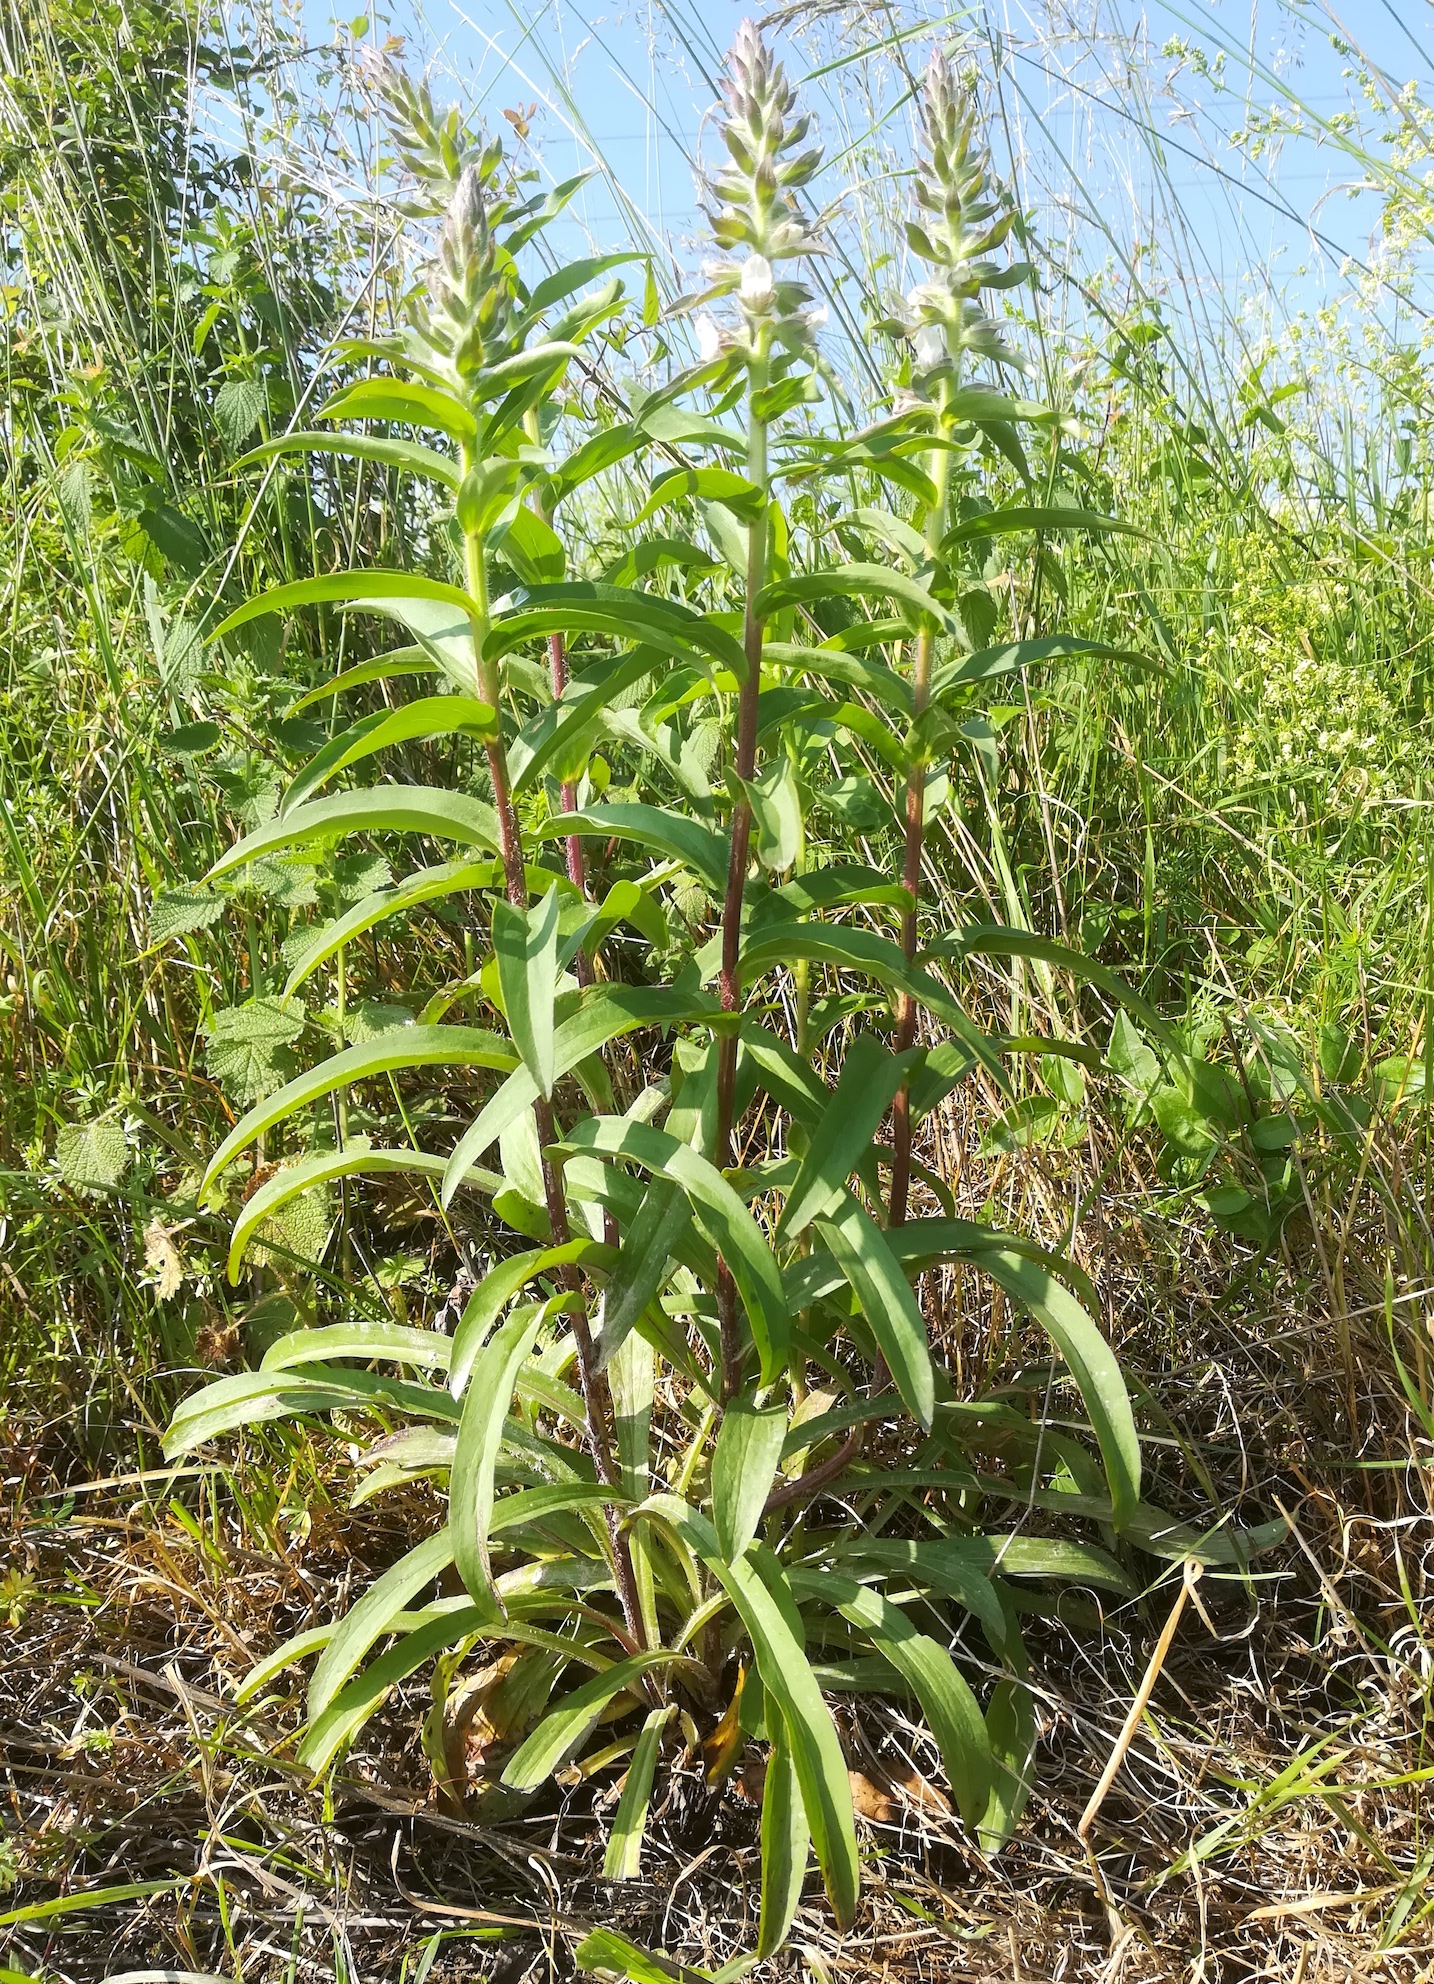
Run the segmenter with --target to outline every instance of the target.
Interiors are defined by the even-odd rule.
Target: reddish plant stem
[[[559,631],[549,635],[549,653],[552,685],[555,699],[561,698],[570,680],[564,636]],[[582,895],[587,895],[584,855],[581,836],[575,832],[566,838],[566,853],[569,879]],[[577,786],[573,780],[561,782],[560,791],[562,812],[569,813],[577,811]]]
[[[755,774],[764,623],[755,610],[755,602],[765,582],[767,567],[767,519],[765,506],[748,528],[747,561],[743,639],[746,674],[740,690],[734,771],[744,786]],[[752,813],[744,788],[736,797],[732,816],[728,874],[723,907],[719,995],[724,1014],[739,1015],[742,1001],[739,962],[743,903],[750,853]],[[724,1403],[740,1390],[742,1353],[737,1291],[727,1263],[719,1257],[716,1290],[721,1356],[721,1396]],[[738,1043],[737,1027],[734,1023],[719,1039],[713,1162],[722,1171],[733,1163],[732,1139]],[[749,395],[748,477],[765,491],[767,475],[767,439],[765,423],[751,416]],[[765,357],[753,360],[750,378],[751,394],[766,384]]]
[[[561,1284],[574,1298],[570,1313],[591,1454],[599,1482],[614,1489],[619,1485],[610,1392],[606,1379],[597,1367],[581,1273],[573,1263],[561,1270]],[[488,742],[486,749],[493,787],[507,895],[514,907],[527,908],[528,896],[519,823],[513,801],[501,733]],[[571,1237],[560,1166],[549,1153],[559,1139],[551,1103],[539,1095],[534,1104],[545,1198],[554,1244],[565,1245]],[[607,1515],[617,1593],[629,1635],[638,1648],[646,1642],[630,1551],[615,1507],[609,1505]],[[484,699],[497,711],[501,689],[492,664],[481,660],[486,621],[487,589],[486,557],[480,539],[470,537],[465,548],[470,591],[482,610],[473,627]]]
[[[911,900],[902,915],[902,950],[909,966],[916,960],[918,938],[917,910],[921,890],[926,762],[918,753],[909,767],[905,808],[905,847],[903,881]],[[888,1208],[889,1225],[895,1227],[906,1223],[911,1173],[912,1131],[909,1089],[904,1083],[893,1102],[893,1159]],[[933,450],[928,466],[936,497],[926,514],[925,547],[933,565],[938,562],[946,523],[950,477],[950,452],[944,447]],[[913,718],[917,726],[929,707],[936,631],[929,623],[918,633],[913,672]],[[903,991],[898,1002],[895,1050],[900,1055],[915,1044],[918,1016],[915,998]],[[938,432],[944,441],[950,426],[944,397],[938,421]]]

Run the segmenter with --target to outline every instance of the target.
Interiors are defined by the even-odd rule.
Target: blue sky
[[[1276,165],[1250,162],[1228,140],[1249,113],[1287,88],[1322,119],[1357,103],[1347,61],[1330,44],[1340,25],[1391,81],[1434,88],[1427,6],[1406,0],[1358,0],[1347,16],[1320,0],[1143,0],[1102,0],[1105,26],[1132,36],[1143,26],[1148,58],[1133,76],[1122,76],[1111,41],[1050,34],[1039,0],[990,0],[950,13],[936,0],[908,0],[874,19],[1000,40],[1005,50],[1004,102],[1027,151],[1026,193],[1042,210],[1043,231],[1060,226],[1060,200],[1073,194],[1087,253],[1100,225],[1119,246],[1183,234],[1175,260],[1208,294],[1271,293],[1288,309],[1308,308],[1341,291],[1341,257],[1366,257],[1379,201],[1359,184],[1360,166],[1328,141],[1286,140]],[[730,0],[451,0],[388,0],[391,25],[406,36],[414,65],[430,66],[437,97],[461,97],[497,121],[503,108],[538,106],[534,136],[553,177],[603,164],[575,209],[575,219],[600,247],[630,241],[650,224],[690,271],[702,255],[692,169],[720,61],[742,9]],[[849,69],[811,81],[829,145],[844,112]],[[1224,62],[1223,89],[1160,51],[1177,36]],[[882,109],[892,113],[894,135],[907,116],[895,70]],[[335,15],[326,0],[305,0],[305,17],[318,34]],[[820,65],[809,45],[786,50],[794,78]],[[849,33],[825,55],[852,54],[860,42]],[[1152,170],[1152,147],[1159,145],[1164,173]]]

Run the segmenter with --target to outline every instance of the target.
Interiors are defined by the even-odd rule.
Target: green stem
[[[915,960],[917,949],[917,907],[921,891],[926,764],[919,748],[908,770],[905,815],[905,851],[903,879],[911,900],[903,913],[902,943],[908,965]],[[912,1137],[909,1090],[904,1084],[893,1102],[893,1159],[889,1203],[889,1225],[898,1226],[905,1222],[909,1195]],[[928,472],[937,495],[925,518],[925,546],[929,561],[935,565],[945,531],[949,496],[951,459],[949,447],[936,447],[928,455]],[[917,723],[929,706],[935,647],[935,627],[928,622],[918,632],[913,669],[913,711]],[[918,1010],[913,996],[904,992],[899,999],[895,1052],[904,1053],[915,1043]],[[944,385],[937,423],[938,438],[948,439],[952,423],[947,410],[952,386]]]
[[[752,357],[748,390],[748,478],[765,493],[761,509],[748,528],[743,640],[746,674],[740,692],[734,772],[744,784],[754,777],[764,626],[753,605],[765,582],[768,551],[767,509],[768,425],[753,413],[754,399],[767,382],[767,355],[764,341]],[[719,989],[723,1011],[735,1015],[742,1009],[739,958],[743,903],[750,850],[751,806],[742,790],[733,807],[728,877],[722,917],[722,947]],[[742,1354],[736,1288],[726,1263],[719,1259],[716,1291],[722,1360],[721,1387],[724,1402],[740,1388]],[[732,1137],[738,1040],[735,1026],[719,1040],[714,1161],[720,1170],[732,1166]]]

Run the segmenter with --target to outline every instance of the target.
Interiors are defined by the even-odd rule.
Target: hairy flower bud
[[[906,223],[908,245],[933,271],[901,300],[892,330],[899,328],[913,341],[915,368],[919,374],[933,373],[964,351],[1010,363],[1020,363],[1003,342],[998,328],[977,301],[983,288],[1009,286],[1029,275],[1024,265],[1003,268],[989,257],[1010,233],[1016,217],[988,181],[988,162],[977,137],[974,85],[958,81],[942,50],[933,50],[920,101],[922,148],[915,178],[916,198],[925,218]]]
[[[774,265],[820,251],[791,195],[814,177],[821,164],[820,149],[797,150],[809,136],[810,118],[796,112],[796,96],[753,21],[744,19],[737,31],[723,84],[727,115],[721,128],[729,162],[713,183],[722,205],[709,217],[714,237],[723,248],[747,247],[746,261],[723,263],[717,281],[728,294],[734,289],[749,340],[773,337],[793,350],[809,342],[812,320],[804,308],[811,295],[801,284],[779,278]]]

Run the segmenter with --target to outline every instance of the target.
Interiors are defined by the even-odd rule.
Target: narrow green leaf
[[[791,1584],[796,1596],[832,1606],[870,1637],[871,1643],[909,1683],[936,1738],[959,1811],[969,1827],[974,1827],[985,1813],[992,1783],[992,1756],[985,1720],[971,1689],[943,1647],[915,1627],[900,1608],[877,1591],[825,1568],[819,1572],[792,1573]]]
[[[345,670],[302,695],[286,707],[286,717],[296,716],[314,704],[375,681],[414,675],[437,673],[438,664],[425,648],[417,645],[388,652]]]
[[[360,1175],[412,1175],[440,1181],[447,1170],[448,1159],[413,1150],[373,1148],[361,1139],[337,1151],[318,1153],[283,1167],[243,1204],[232,1230],[227,1272],[230,1283],[237,1285],[241,1264],[254,1237],[265,1221],[302,1193],[342,1177]],[[473,1166],[465,1174],[463,1183],[492,1195],[503,1188],[505,1181],[498,1174]]]
[[[528,1251],[497,1261],[470,1295],[454,1334],[449,1387],[456,1398],[465,1390],[474,1365],[496,1319],[513,1296],[530,1281],[556,1268],[608,1255],[609,1250],[586,1238],[556,1246]]]
[[[483,739],[493,733],[497,718],[491,706],[466,696],[447,695],[421,698],[398,709],[377,711],[331,739],[292,780],[280,804],[280,815],[288,814],[352,764],[404,743],[457,734]]]
[[[696,469],[673,468],[654,478],[648,500],[625,524],[625,528],[636,528],[662,509],[677,501],[692,500],[718,501],[746,522],[761,514],[767,500],[764,490],[744,476],[722,468],[704,467]]]
[[[405,1026],[340,1051],[255,1105],[229,1133],[211,1159],[201,1183],[201,1194],[246,1145],[300,1108],[353,1083],[415,1067],[474,1067],[510,1070],[517,1062],[509,1043],[486,1031],[457,1026]]]
[[[454,461],[434,450],[404,439],[342,434],[311,430],[296,430],[255,447],[233,463],[236,470],[297,452],[330,452],[371,460],[412,472],[456,490],[462,477]]]
[[[640,646],[592,679],[586,675],[574,678],[562,696],[539,711],[508,746],[508,765],[515,793],[530,788],[554,761],[585,747],[612,701],[654,671],[661,661],[649,647]]]
[[[935,1409],[935,1385],[924,1320],[912,1290],[881,1229],[852,1195],[847,1192],[837,1213],[816,1219],[816,1230],[851,1287],[909,1411],[928,1429]]]
[[[526,1363],[551,1305],[545,1303],[522,1307],[499,1328],[478,1357],[464,1402],[450,1484],[447,1548],[475,1602],[501,1613],[502,1607],[492,1584],[488,1540],[495,1493],[494,1473],[505,1423],[521,1369]]]
[[[859,1866],[848,1774],[837,1733],[792,1621],[798,1617],[790,1592],[773,1590],[748,1559],[729,1564],[711,1524],[687,1504],[672,1495],[655,1495],[641,1510],[667,1523],[710,1568],[728,1592],[752,1640],[758,1674],[785,1721],[802,1801],[839,1930],[845,1933],[854,1920],[859,1888]]]
[[[538,1725],[505,1766],[501,1782],[520,1791],[533,1791],[582,1746],[609,1704],[624,1692],[639,1693],[642,1676],[659,1666],[673,1664],[684,1656],[661,1649],[645,1651],[615,1664],[572,1693]]]
[[[554,1006],[558,968],[559,893],[555,883],[539,901],[524,911],[501,899],[494,903],[492,922],[492,936],[506,1019],[526,1069],[542,1097],[550,1100],[555,1079]]]
[[[284,584],[250,600],[234,610],[205,636],[211,642],[256,618],[275,613],[287,613],[302,605],[411,597],[446,604],[474,620],[481,618],[482,608],[464,592],[451,584],[403,571],[378,569],[334,573]]]
[[[677,1963],[644,1950],[616,1931],[600,1928],[588,1935],[575,1952],[575,1961],[581,1971],[626,1979],[628,1984],[714,1984],[714,1973]]]
[[[605,634],[627,642],[642,641],[680,660],[691,660],[694,650],[731,672],[739,682],[745,675],[745,653],[736,637],[690,606],[661,596],[590,581],[574,581],[559,585],[530,588],[513,597],[512,610],[495,619],[485,643],[485,656],[496,660],[526,642],[558,631],[569,637],[578,632]]]
[[[424,1588],[433,1583],[453,1560],[453,1541],[446,1528],[427,1537],[379,1577],[348,1612],[324,1649],[310,1682],[306,1707],[310,1723],[321,1714],[364,1658],[376,1640],[392,1629],[394,1620]]]
[[[650,1796],[664,1730],[676,1711],[675,1704],[654,1709],[647,1717],[630,1762],[603,1860],[603,1879],[616,1883],[639,1877],[642,1844],[646,1826]]]
[[[1036,1732],[1033,1699],[1029,1687],[1017,1679],[1005,1678],[996,1683],[987,1711],[986,1721],[993,1765],[992,1786],[988,1804],[976,1831],[981,1850],[994,1856],[1009,1842],[1020,1822],[1032,1785],[1032,1764]]]
[[[260,1364],[261,1371],[287,1370],[330,1359],[350,1357],[368,1361],[382,1359],[423,1370],[448,1372],[453,1341],[439,1332],[386,1323],[364,1321],[304,1329],[287,1334],[269,1347]]]
[[[743,1557],[758,1531],[765,1502],[776,1475],[787,1430],[786,1405],[759,1408],[748,1399],[736,1398],[725,1406],[711,1465],[713,1519],[720,1546],[729,1564]]]
[[[691,1211],[685,1196],[674,1182],[662,1176],[650,1177],[637,1214],[624,1233],[619,1254],[605,1288],[596,1340],[598,1369],[604,1368],[665,1283],[683,1237],[691,1224]]]
[[[388,830],[423,833],[498,852],[499,838],[496,816],[488,803],[466,794],[438,788],[391,785],[343,792],[296,807],[288,813],[266,823],[234,845],[209,869],[207,881],[238,870],[276,848],[300,845],[315,840],[335,840],[350,833]]]
[[[1026,641],[1019,641],[981,650],[936,670],[932,682],[932,697],[938,700],[949,690],[984,681],[1056,658],[1085,657],[1114,660],[1148,669],[1159,667],[1152,659],[1133,651],[1068,634],[1059,634]]]
[[[492,859],[458,860],[418,870],[391,888],[379,889],[366,896],[334,920],[318,927],[310,943],[294,959],[282,996],[285,1001],[319,968],[345,946],[389,917],[438,898],[490,888],[504,879],[501,863]]]
[[[777,1954],[787,1939],[800,1899],[810,1846],[810,1832],[794,1765],[792,1743],[781,1711],[774,1715],[763,1795],[761,1825],[761,1894],[757,1953],[760,1958]]]
[[[611,1040],[643,1026],[669,1026],[704,1017],[719,1009],[707,995],[683,993],[674,987],[639,987],[599,985],[583,989],[577,1008],[558,1023],[553,1035],[554,1079],[558,1079]],[[533,1103],[538,1093],[535,1079],[525,1066],[519,1066],[490,1099],[449,1158],[453,1191],[457,1189],[467,1168]],[[446,1206],[451,1195],[446,1177],[443,1202]]]
[[[1032,1313],[1054,1342],[1077,1385],[1101,1451],[1117,1529],[1136,1511],[1140,1496],[1141,1454],[1129,1397],[1117,1360],[1100,1329],[1084,1308],[1046,1266],[1012,1250],[997,1247],[975,1255],[976,1264]]]
[[[282,1417],[339,1410],[373,1409],[374,1405],[432,1419],[456,1420],[458,1408],[446,1392],[379,1374],[314,1366],[298,1377],[285,1373],[246,1372],[205,1385],[176,1409],[164,1439],[165,1458],[175,1459],[223,1433]]]
[[[673,810],[649,805],[625,803],[591,807],[551,818],[538,830],[537,838],[555,839],[577,832],[636,841],[686,865],[713,890],[720,893],[725,886],[728,863],[728,838]]]
[[[917,1049],[897,1057],[871,1034],[859,1034],[849,1046],[836,1089],[815,1130],[788,1198],[777,1231],[778,1242],[794,1240],[813,1219],[829,1210],[871,1144],[897,1092],[921,1055]]]
[[[1149,533],[1127,522],[1082,509],[1057,505],[1021,505],[1017,504],[967,518],[954,526],[945,534],[941,547],[943,557],[962,544],[996,536],[1034,532],[1074,530],[1103,531],[1146,537]]]
[[[622,1119],[593,1117],[574,1126],[562,1147],[566,1150],[628,1160],[678,1183],[690,1202],[697,1224],[726,1261],[747,1312],[759,1354],[763,1384],[773,1384],[785,1365],[790,1325],[780,1277],[768,1244],[745,1205],[722,1174],[696,1151],[663,1130]]]
[[[343,388],[321,408],[319,417],[326,420],[355,419],[375,419],[440,430],[459,442],[476,440],[478,426],[473,415],[454,394],[434,386],[374,377]]]
[[[831,569],[798,575],[773,582],[762,588],[753,601],[753,610],[760,619],[767,619],[789,607],[824,601],[836,596],[897,600],[947,633],[956,633],[959,627],[950,612],[914,579],[891,567],[854,563]]]
[[[324,1769],[343,1746],[351,1741],[381,1705],[390,1688],[449,1646],[470,1637],[491,1622],[491,1615],[475,1605],[448,1600],[435,1608],[437,1615],[410,1629],[311,1718],[298,1752],[298,1760],[316,1773]]]
[[[898,943],[856,926],[802,922],[760,927],[744,940],[739,957],[744,983],[776,966],[790,966],[796,959],[805,958],[865,973],[895,991],[905,991],[938,1017],[973,1052],[1004,1091],[1010,1087],[995,1048],[948,989],[928,973],[908,964]]]

